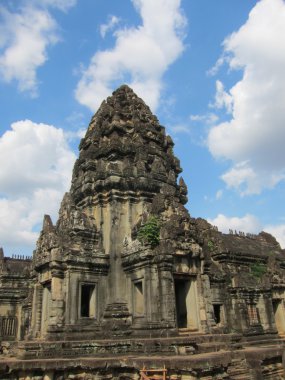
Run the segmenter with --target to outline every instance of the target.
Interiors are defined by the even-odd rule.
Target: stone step
[[[223,342],[208,342],[206,343],[202,343],[198,344],[197,350],[197,354],[205,353],[216,352],[229,349],[229,345],[227,343]]]
[[[285,339],[282,337],[276,334],[271,334],[269,335],[265,334],[263,335],[250,336],[242,338],[242,343],[243,347],[260,346],[272,346],[270,345],[278,346],[276,345],[284,346],[285,344]]]

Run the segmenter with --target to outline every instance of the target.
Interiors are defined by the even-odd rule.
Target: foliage
[[[209,240],[207,244],[210,251],[213,251],[214,249],[214,245],[213,241]]]
[[[265,265],[260,263],[261,262],[258,262],[251,265],[251,272],[254,277],[258,279],[259,279],[266,273],[266,269]]]
[[[159,243],[160,226],[158,218],[155,216],[150,216],[146,222],[140,228],[138,232],[138,237],[139,241],[143,244],[147,244],[146,243],[150,244],[152,248],[158,245]]]

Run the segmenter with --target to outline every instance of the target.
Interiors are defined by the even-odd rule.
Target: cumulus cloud
[[[76,5],[77,1],[78,0],[33,0],[36,5],[39,5],[44,6],[57,8],[65,12],[69,10],[69,8],[70,8]]]
[[[221,81],[217,80],[216,82],[216,86],[215,103],[212,105],[210,106],[215,107],[219,109],[224,108],[225,108],[228,113],[232,113],[232,108],[233,98],[230,94],[225,91],[223,83]]]
[[[100,25],[100,33],[102,37],[103,39],[107,33],[108,32],[114,28],[118,23],[120,20],[119,18],[113,15],[111,17],[110,15],[108,22],[105,24]]]
[[[250,214],[246,214],[245,216],[241,217],[229,217],[223,214],[218,214],[217,218],[212,219],[208,219],[209,222],[214,225],[218,227],[218,228],[221,232],[228,233],[230,229],[247,233],[257,233],[261,231],[261,225],[257,218],[254,216]]]
[[[87,68],[83,70],[82,75],[76,89],[76,98],[82,104],[87,106],[93,111],[97,109],[103,99],[111,93],[114,84],[127,82],[154,110],[158,104],[161,90],[163,86],[162,77],[167,69],[180,55],[184,49],[183,40],[186,22],[180,7],[180,0],[131,0],[142,19],[142,25],[135,27],[117,29],[114,33],[116,39],[114,47],[108,50],[96,52]]]
[[[66,138],[62,130],[50,125],[35,123],[29,120],[12,123],[10,130],[6,131],[0,139],[0,227],[1,245],[8,248],[8,254],[11,247],[24,246],[33,249],[38,235],[34,230],[41,222],[45,213],[50,214],[55,221],[63,193],[69,188],[72,170],[75,159],[75,155],[70,149],[67,143]]]
[[[190,115],[190,120],[196,122],[204,123],[208,125],[212,125],[216,123],[218,121],[218,117],[216,114],[212,113],[206,113],[208,114],[200,115]]]
[[[56,22],[47,9],[49,5],[65,11],[71,6],[75,4],[76,0],[45,0],[41,1],[35,0],[33,1],[20,1],[18,10],[11,12],[8,7],[0,6],[0,13],[0,77],[3,81],[9,83],[16,80],[19,92],[27,92],[32,96],[37,96],[38,86],[37,69],[47,61],[48,57],[47,51],[48,47],[57,43],[59,39]]]
[[[170,127],[169,127],[173,134],[181,134],[179,133],[191,134],[191,130],[189,126],[185,124],[176,124],[174,125],[170,125]]]
[[[227,62],[231,70],[242,70],[244,76],[227,92],[222,82],[217,80],[217,89],[215,103],[216,108],[223,107],[230,113],[230,120],[219,124],[211,128],[208,138],[208,145],[211,152],[215,157],[221,157],[232,161],[233,167],[222,177],[229,187],[237,188],[244,194],[258,194],[265,188],[272,188],[285,177],[285,151],[284,147],[285,135],[284,121],[285,117],[285,78],[284,74],[285,60],[285,4],[283,0],[260,0],[250,13],[247,21],[239,30],[228,37],[224,42],[223,62]]]

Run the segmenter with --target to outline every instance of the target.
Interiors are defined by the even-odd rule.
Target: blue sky
[[[281,0],[180,0],[7,0],[0,3],[0,239],[6,255],[19,254],[32,254],[44,214],[50,214],[55,223],[63,193],[69,189],[73,164],[78,152],[77,148],[92,115],[106,96],[123,83],[128,83],[152,109],[174,140],[176,154],[180,159],[189,194],[188,208],[192,216],[206,218],[224,232],[230,229],[254,233],[265,230],[274,234],[285,248],[285,150],[283,146],[285,139],[285,2]]]

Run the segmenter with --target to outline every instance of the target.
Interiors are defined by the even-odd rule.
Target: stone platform
[[[284,379],[284,370],[282,362],[284,354],[285,341],[277,336],[258,336],[245,338],[240,334],[190,334],[187,336],[154,338],[102,340],[82,341],[26,341],[14,346],[13,351],[0,359],[0,378],[4,380],[12,379],[39,380],[79,379],[83,380],[108,379],[138,379],[140,368],[166,368],[168,379],[185,379],[189,380],[204,379],[233,379],[237,380],[266,379]]]

